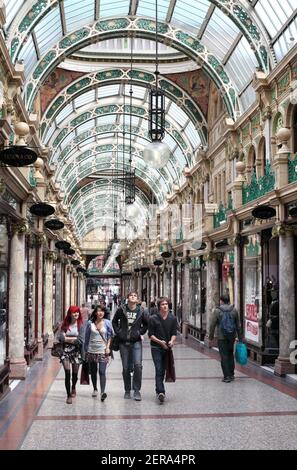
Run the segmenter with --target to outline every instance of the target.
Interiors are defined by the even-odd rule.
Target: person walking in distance
[[[106,308],[102,306],[97,306],[92,313],[86,327],[84,344],[85,358],[86,362],[89,362],[93,389],[92,397],[97,397],[98,393],[97,386],[97,378],[98,364],[99,366],[99,374],[100,384],[101,400],[102,402],[108,397],[105,391],[106,385],[106,368],[109,361],[110,351],[110,342],[113,335],[113,331],[111,323],[108,319],[105,318],[106,312]]]
[[[78,372],[81,361],[80,347],[78,337],[83,325],[83,321],[79,306],[70,306],[68,310],[57,337],[58,341],[63,344],[63,351],[60,357],[65,373],[65,386],[67,394],[66,404],[72,404],[72,400],[76,395],[76,384],[78,376]],[[71,367],[72,369],[72,389],[71,386]]]
[[[220,296],[220,306],[215,308],[213,311],[209,331],[209,339],[213,341],[215,329],[218,326],[218,345],[221,358],[221,365],[223,373],[223,377],[222,381],[228,383],[234,380],[234,371],[235,367],[234,354],[234,343],[237,335],[239,341],[242,341],[242,337],[240,321],[238,312],[233,305],[230,305],[230,299],[228,294]]]
[[[138,296],[136,292],[130,292],[127,297],[128,303],[120,306],[116,311],[112,321],[112,325],[115,333],[119,338],[119,347],[122,363],[123,370],[122,372],[125,391],[124,398],[131,399],[131,373],[133,374],[132,383],[132,387],[134,391],[134,399],[141,402],[141,392],[140,394],[142,379],[142,336],[146,333],[148,325],[147,320],[147,314],[138,304]]]
[[[161,297],[157,302],[158,312],[150,316],[149,320],[148,335],[151,342],[151,352],[155,368],[155,390],[159,401],[162,405],[165,399],[165,389],[164,382],[166,366],[166,354],[168,349],[173,347],[175,343],[177,334],[177,319],[173,315],[169,313],[169,300],[165,297]]]
[[[81,314],[82,316],[83,322],[87,321],[89,318],[89,310],[85,303],[82,303],[81,309],[79,310],[81,310]]]

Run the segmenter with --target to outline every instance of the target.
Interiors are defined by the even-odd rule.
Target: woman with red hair
[[[80,348],[80,343],[78,338],[81,327],[82,327],[83,321],[80,308],[76,306],[70,306],[67,312],[67,314],[61,326],[58,339],[64,345],[62,354],[60,359],[65,371],[65,384],[67,395],[66,404],[72,404],[72,398],[76,396],[76,390],[75,388],[78,376],[78,372],[81,361]],[[71,373],[70,368],[72,364],[72,389],[70,386]]]

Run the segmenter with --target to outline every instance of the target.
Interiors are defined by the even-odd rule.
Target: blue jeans
[[[162,393],[166,394],[165,393],[164,381],[166,368],[165,370],[166,360],[166,351],[167,350],[156,347],[151,347],[151,351],[154,364],[155,368],[155,389],[157,394]]]
[[[120,343],[119,346],[123,369],[122,373],[124,382],[125,392],[131,392],[131,372],[133,372],[132,387],[134,391],[140,391],[141,387],[142,377],[142,341],[138,341],[134,343]]]

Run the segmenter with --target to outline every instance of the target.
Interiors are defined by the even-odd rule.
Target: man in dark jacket
[[[169,313],[169,300],[165,297],[161,297],[157,303],[158,312],[150,316],[149,321],[149,328],[148,335],[151,342],[151,352],[155,368],[155,388],[158,400],[162,404],[165,399],[165,389],[164,384],[167,350],[173,347],[176,340],[177,330],[177,319],[173,315]]]
[[[128,301],[126,305],[121,305],[116,311],[112,321],[112,325],[115,333],[119,338],[119,347],[123,369],[123,378],[125,390],[124,398],[131,399],[131,369],[133,372],[132,387],[134,391],[134,399],[141,402],[141,396],[140,392],[142,379],[142,337],[146,332],[148,327],[147,314],[138,304],[138,296],[136,292],[130,292],[127,297]]]
[[[236,335],[241,342],[242,339],[240,320],[238,312],[234,307],[234,305],[230,305],[230,299],[228,294],[220,296],[220,306],[214,309],[210,323],[209,334],[209,339],[213,341],[216,326],[218,326],[218,345],[221,358],[221,365],[224,377],[221,381],[228,383],[234,380],[234,371],[235,367],[234,356],[234,344]],[[226,331],[226,324],[228,326],[230,331]]]

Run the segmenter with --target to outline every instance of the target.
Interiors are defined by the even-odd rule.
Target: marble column
[[[294,235],[292,227],[279,227],[279,335],[279,356],[275,363],[275,375],[282,376],[295,372],[295,365],[290,363],[290,345],[291,341],[295,340],[295,274],[294,261]]]
[[[62,297],[62,264],[60,259],[58,258],[56,262],[56,269],[55,290],[55,311],[56,313],[54,323],[55,324],[61,321],[62,321],[63,316],[62,311],[63,298]]]
[[[12,237],[11,242],[10,274],[9,281],[9,347],[10,369],[10,378],[19,379],[24,379],[27,374],[27,364],[24,355],[24,313],[25,309],[24,292],[24,284],[25,280],[24,276],[25,266],[25,238],[24,233],[19,233],[15,232]]]
[[[235,243],[234,248],[234,304],[239,313],[241,312],[241,305],[240,298],[241,300],[240,291],[241,269],[241,264],[240,255],[241,249],[239,245]]]
[[[185,262],[183,271],[182,292],[182,303],[183,321],[189,321],[189,315],[190,301],[189,296],[190,276],[190,263],[186,263]]]
[[[74,305],[78,305],[77,288],[77,283],[78,275],[77,273],[73,271],[71,274],[72,278],[71,287],[72,285],[71,298],[71,304]]]
[[[142,300],[142,275],[141,270],[138,274],[137,287],[138,298],[141,300]]]
[[[53,326],[54,322],[53,315],[53,263],[54,253],[50,251],[46,254],[45,271],[45,284],[44,321],[44,334],[48,334],[48,347],[51,348],[53,344],[54,335],[53,334]]]
[[[37,360],[42,360],[44,355],[43,338],[42,323],[43,309],[42,300],[43,278],[43,252],[42,248],[43,240],[43,234],[39,234],[36,238],[36,254],[35,252],[36,260],[36,271],[35,306],[35,337],[37,341],[38,346],[37,351],[35,358]],[[37,319],[37,325],[36,323]]]
[[[176,306],[177,300],[177,264],[178,264],[177,260],[173,260],[172,264],[172,268],[171,287],[171,294],[172,306],[174,315],[177,315],[177,304]]]
[[[70,265],[65,265],[65,314],[66,316],[67,311],[71,304],[70,303],[70,275],[71,277],[70,269]]]
[[[204,341],[206,346],[211,347],[213,344],[208,338],[209,329],[211,316],[214,308],[219,304],[219,273],[217,257],[214,253],[209,253],[207,256],[206,266],[207,274],[207,280],[206,284],[207,288],[206,293],[207,300],[206,301],[206,329],[207,333]]]

